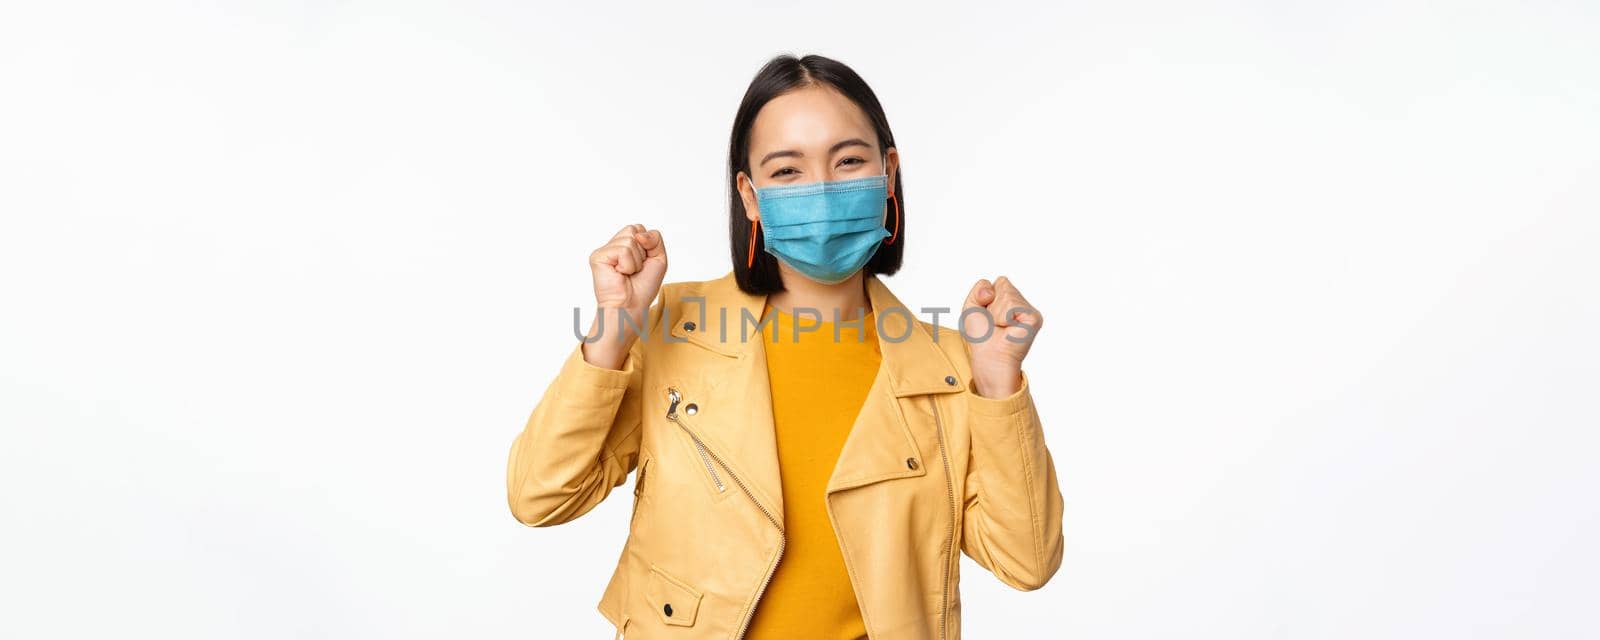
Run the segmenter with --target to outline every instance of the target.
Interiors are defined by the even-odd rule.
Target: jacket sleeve
[[[970,449],[961,550],[1012,588],[1028,591],[1040,588],[1055,574],[1063,558],[1063,503],[1052,458],[1044,440],[1041,424],[1024,374],[1021,389],[1004,399],[985,398],[968,388]]]
[[[620,371],[595,366],[585,361],[580,344],[571,351],[512,445],[507,470],[507,490],[510,509],[516,520],[535,528],[566,523],[588,512],[608,495],[611,489],[623,483],[637,463],[641,444],[642,361],[644,338],[634,342]],[[661,311],[659,305],[652,309],[647,327],[654,327]]]

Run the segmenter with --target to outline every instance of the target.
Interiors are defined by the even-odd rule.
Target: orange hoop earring
[[[753,259],[755,251],[755,243],[760,224],[759,218],[753,222],[748,247],[747,264],[747,268],[753,268]]]
[[[893,232],[890,238],[885,239],[884,244],[889,245],[893,244],[898,235],[898,229],[900,225],[900,210],[897,199],[892,192],[889,195],[890,201],[894,203],[895,217],[895,224]]]

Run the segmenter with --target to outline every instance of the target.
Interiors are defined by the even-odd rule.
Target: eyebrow
[[[833,145],[828,151],[828,155],[831,155],[846,147],[855,146],[860,146],[870,148],[872,145],[859,138],[851,138],[839,142]],[[801,152],[794,150],[778,150],[770,153],[763,157],[758,166],[764,165],[770,160],[781,157],[804,157]]]

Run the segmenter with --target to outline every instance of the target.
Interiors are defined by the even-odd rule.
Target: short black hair
[[[774,98],[800,88],[822,85],[833,88],[851,100],[866,113],[875,131],[880,149],[885,152],[895,144],[885,113],[874,92],[856,72],[841,62],[818,55],[794,56],[781,54],[767,62],[753,78],[736,113],[730,138],[728,171],[730,247],[734,273],[741,289],[750,294],[768,294],[784,290],[776,258],[757,247],[753,265],[747,267],[752,222],[747,219],[744,204],[737,187],[737,175],[741,172],[750,173],[749,160],[750,133],[757,115],[763,106]],[[898,237],[890,244],[881,244],[864,267],[865,274],[893,275],[901,266],[906,234],[905,200],[900,172],[896,166],[893,195],[900,209],[899,220],[885,220],[887,230],[898,223]]]

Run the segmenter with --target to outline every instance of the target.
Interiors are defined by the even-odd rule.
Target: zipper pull
[[[674,387],[669,387],[668,392],[668,398],[670,403],[666,414],[666,418],[673,421],[677,421],[677,415],[676,410],[681,400],[681,393]]]

